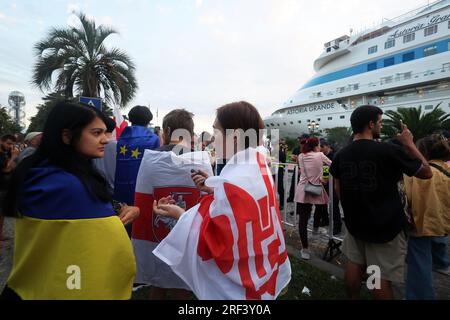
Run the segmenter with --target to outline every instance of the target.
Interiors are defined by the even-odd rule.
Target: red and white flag
[[[113,132],[112,134],[115,139],[118,140],[124,128],[128,126],[128,124],[124,119],[117,105],[114,105],[113,112],[113,118],[116,123],[116,128]]]
[[[274,184],[264,155],[255,149],[247,149],[231,158],[218,177],[210,177],[205,184],[214,188],[214,195],[203,197],[200,203],[182,215],[174,228],[152,253],[170,265],[172,269],[191,289],[199,299],[275,299],[291,279],[291,268],[286,249]]]
[[[187,285],[163,262],[152,253],[160,241],[166,237],[177,222],[175,219],[153,215],[153,201],[171,195],[178,205],[188,210],[199,203],[200,193],[191,179],[191,169],[204,171],[212,176],[212,170],[207,152],[199,152],[189,153],[178,156],[171,152],[163,152],[146,150],[142,160],[137,178],[135,197],[135,205],[140,208],[140,215],[133,224],[132,233],[132,242],[136,259],[137,272],[135,282],[148,284],[163,288],[171,288],[190,289]]]

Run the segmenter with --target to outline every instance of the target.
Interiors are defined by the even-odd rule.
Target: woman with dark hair
[[[310,218],[313,204],[315,206],[313,232],[313,234],[318,234],[320,226],[327,226],[328,216],[327,210],[328,196],[322,184],[323,182],[321,179],[323,175],[323,164],[331,165],[331,160],[324,155],[320,150],[320,144],[319,139],[315,137],[310,137],[302,146],[302,152],[298,158],[298,163],[300,170],[300,178],[294,199],[297,204],[297,210],[300,216],[299,227],[299,231],[302,244],[301,255],[303,259],[310,259],[310,253],[308,247],[308,241],[307,226]],[[320,192],[318,195],[308,192],[307,187],[308,184],[319,186]]]
[[[291,271],[286,249],[274,184],[267,162],[267,150],[261,147],[264,124],[256,108],[247,102],[236,102],[224,106],[218,109],[214,127],[214,134],[218,158],[223,160],[220,176],[209,177],[202,171],[193,171],[192,178],[199,190],[205,194],[198,205],[185,212],[183,208],[175,205],[171,198],[163,198],[153,204],[153,212],[159,215],[180,219],[167,237],[160,243],[153,253],[170,266],[186,283],[199,299],[275,299],[290,280]]]
[[[120,218],[116,216],[111,203],[112,197],[105,179],[93,166],[92,159],[103,157],[107,141],[104,115],[89,106],[60,101],[51,111],[46,122],[41,145],[34,154],[21,162],[14,173],[3,211],[6,216],[17,217],[15,235],[14,260],[12,271],[1,297],[8,299],[130,299],[135,270],[135,263],[131,244],[123,226],[135,219],[139,213],[139,209],[134,207],[123,207],[120,212]]]
[[[450,228],[450,166],[448,162],[450,158],[450,148],[446,138],[438,134],[434,134],[418,140],[416,144],[419,150],[429,162],[433,175],[431,179],[426,180],[405,176],[404,181],[407,198],[414,222],[414,229],[409,236],[406,261],[407,265],[406,288],[406,299],[410,300],[427,299],[435,300],[433,281],[433,270],[450,276],[450,259],[448,253],[448,247]]]

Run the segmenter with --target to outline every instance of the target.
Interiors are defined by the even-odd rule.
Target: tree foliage
[[[4,107],[0,105],[0,136],[4,135],[5,134],[13,134],[20,133],[22,129],[19,125],[15,123],[8,113],[7,109]]]
[[[130,57],[124,52],[117,48],[107,49],[104,43],[105,39],[111,35],[118,33],[114,29],[96,25],[95,21],[88,19],[84,14],[78,13],[80,26],[63,29],[53,28],[45,39],[37,43],[34,47],[37,59],[34,69],[32,82],[43,91],[63,92],[66,98],[71,98],[77,95],[92,97],[103,97],[106,102],[110,104],[116,103],[123,107],[133,98],[138,87],[135,75],[135,66]]]
[[[326,138],[336,149],[340,149],[348,144],[352,135],[352,129],[347,127],[334,127],[336,128],[326,129]]]
[[[397,111],[390,110],[384,113],[388,118],[383,120],[383,124],[382,133],[385,138],[391,138],[401,131],[401,127],[400,120],[409,127],[408,128],[414,136],[415,141],[428,135],[441,130],[450,130],[450,114],[445,113],[440,107],[439,103],[433,110],[427,113],[422,112],[422,108],[398,108]]]

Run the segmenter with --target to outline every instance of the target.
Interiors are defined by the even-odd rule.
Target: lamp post
[[[319,123],[317,123],[314,121],[313,121],[308,124],[308,128],[312,136],[313,135],[314,135],[316,129],[319,129]]]

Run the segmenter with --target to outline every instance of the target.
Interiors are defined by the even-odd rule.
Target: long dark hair
[[[91,195],[101,201],[106,202],[111,201],[112,197],[105,179],[93,166],[90,159],[83,158],[76,150],[76,145],[79,141],[84,128],[97,118],[99,118],[104,122],[106,121],[105,116],[94,108],[84,105],[64,101],[56,104],[50,113],[44,127],[42,141],[36,152],[31,156],[23,160],[16,169],[11,179],[10,184],[3,207],[3,214],[6,216],[19,216],[18,207],[18,200],[22,185],[26,179],[30,169],[46,161],[50,164],[58,167],[78,177]],[[70,145],[64,143],[62,137],[63,130],[69,130],[71,138]]]

